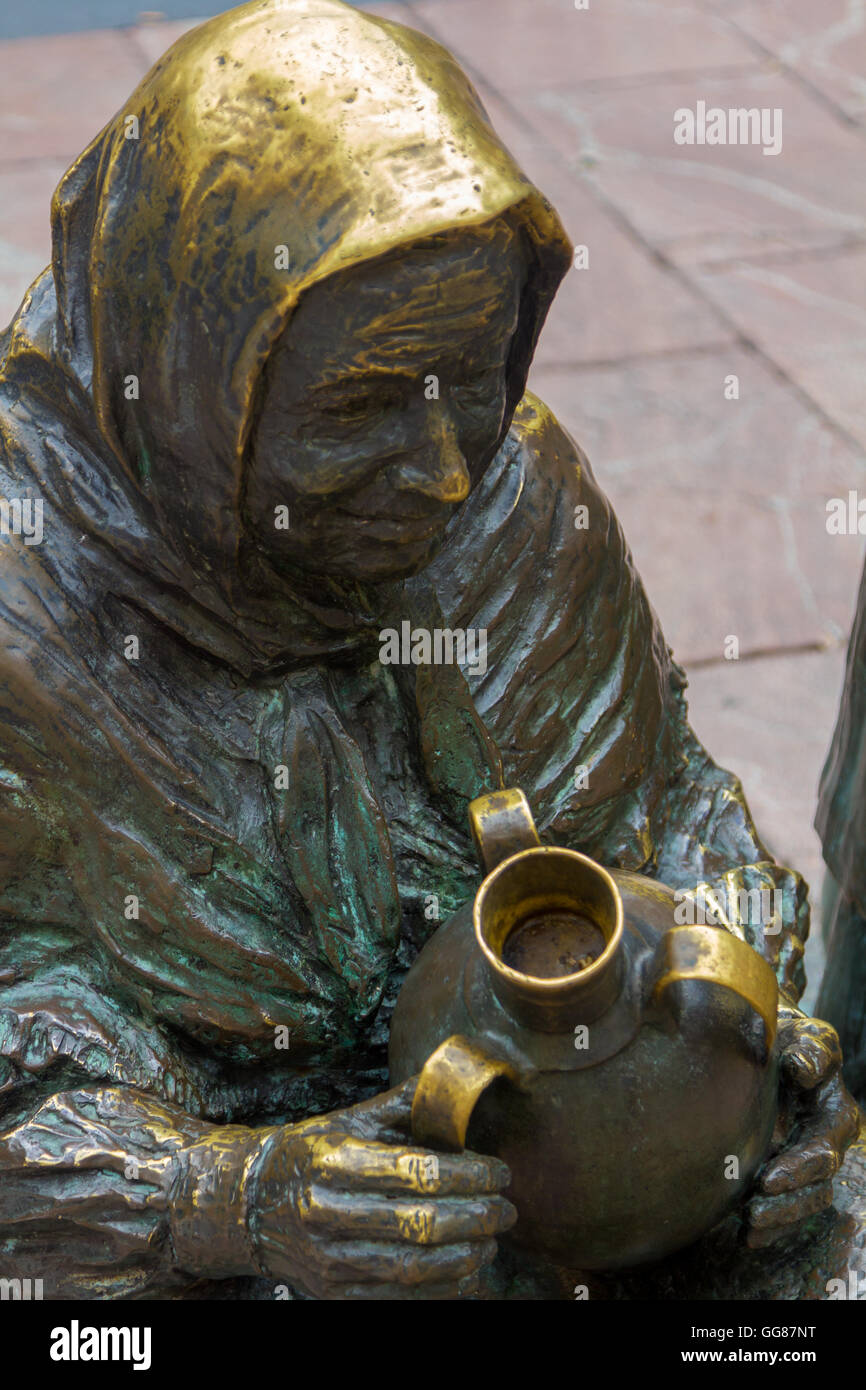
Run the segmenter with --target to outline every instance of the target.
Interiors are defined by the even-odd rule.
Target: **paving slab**
[[[789,374],[831,419],[866,448],[866,437],[866,247],[861,246],[830,254],[776,261],[772,265],[750,264],[695,270],[695,280],[744,333]]]
[[[558,160],[525,143],[521,145],[520,165],[556,208],[574,245],[586,247],[587,268],[572,267],[561,285],[541,335],[535,359],[539,364],[610,361],[624,356],[722,344],[733,339],[732,331],[706,301],[659,261],[595,200],[590,189]]]
[[[612,501],[662,627],[678,658],[685,663],[723,659],[726,637],[737,636],[741,656],[780,648],[817,647],[845,639],[851,624],[865,541],[859,534],[829,535],[826,501],[856,488],[866,497],[866,456],[816,417],[794,389],[749,352],[734,349],[703,354],[674,354],[603,368],[535,367],[529,382],[588,453],[597,478]],[[740,400],[724,399],[724,381],[730,374],[739,377]]]
[[[0,164],[0,328],[4,327],[16,310],[29,284],[50,261],[50,206],[52,194],[66,167],[65,160],[37,160]]]
[[[650,245],[682,264],[835,246],[866,237],[866,188],[863,133],[840,120],[801,84],[771,66],[758,71],[601,86],[569,86],[540,91],[523,100],[523,112],[569,163],[579,166]],[[781,111],[781,152],[765,156],[762,144],[675,144],[675,111],[696,109],[701,100],[710,108]]]
[[[661,482],[687,491],[697,487],[707,492],[816,498],[822,507],[827,498],[866,485],[866,451],[850,445],[760,353],[735,345],[703,352],[662,354],[595,368],[533,367],[529,383],[545,398],[569,430],[583,438],[610,485],[624,481],[649,488]]]
[[[824,869],[819,840],[813,826],[818,784],[835,720],[844,671],[845,646],[836,645],[822,652],[795,656],[785,655],[754,661],[729,662],[689,673],[688,699],[692,726],[718,763],[734,770],[741,780],[758,829],[773,854],[802,873],[810,884],[813,922],[806,954],[807,988],[805,1008],[813,1007],[824,959],[820,927],[820,898]]]
[[[736,638],[741,656],[780,649],[822,645],[848,624],[862,558],[862,541],[857,537],[828,537],[824,531],[824,508],[802,501],[777,506],[772,498],[673,489],[664,485],[648,488],[623,485],[609,491],[650,598],[675,653],[684,663],[722,659],[730,637]],[[824,605],[833,609],[833,623],[819,606],[814,577],[822,578],[829,564],[841,588],[823,594]]]
[[[496,0],[495,8],[486,0],[412,0],[411,8],[461,59],[482,71],[493,86],[513,92],[535,91],[561,82],[610,80],[650,73],[667,73],[719,67],[744,68],[757,64],[753,48],[721,18],[686,0],[663,4],[655,0],[592,0],[587,9],[577,10],[572,0]]]
[[[858,0],[796,0],[728,0],[724,11],[727,21],[808,82],[830,103],[851,119],[866,122],[866,12]],[[715,8],[716,0],[709,0],[709,8]]]
[[[126,31],[101,30],[39,38],[24,38],[0,42],[0,71],[4,75],[0,90],[0,161],[65,157],[71,163],[124,104],[149,66]]]

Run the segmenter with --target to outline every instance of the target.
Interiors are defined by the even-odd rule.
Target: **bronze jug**
[[[524,794],[516,789],[483,796],[470,805],[470,821],[486,874],[474,901],[457,912],[428,942],[407,976],[393,1016],[390,1049],[392,1085],[420,1072],[411,1116],[415,1142],[445,1151],[472,1150],[501,1157],[511,1168],[509,1195],[520,1217],[509,1239],[576,1269],[618,1269],[663,1257],[704,1235],[744,1196],[767,1153],[777,1111],[776,982],[772,969],[750,946],[720,926],[676,926],[673,890],[638,874],[605,869],[580,853],[541,845]]]

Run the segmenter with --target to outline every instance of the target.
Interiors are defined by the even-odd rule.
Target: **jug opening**
[[[600,956],[606,945],[605,936],[596,923],[586,914],[567,907],[559,907],[531,913],[513,927],[506,938],[502,950],[502,961],[509,969],[534,978],[559,978],[577,973],[589,967]]]
[[[528,1026],[558,1032],[603,1012],[618,997],[621,975],[622,904],[618,890],[607,871],[576,851],[541,846],[524,850],[501,862],[484,880],[474,902],[475,937],[487,962],[492,986],[501,1003]]]

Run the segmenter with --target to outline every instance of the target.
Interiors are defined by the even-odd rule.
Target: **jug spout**
[[[502,1006],[516,1019],[529,1028],[545,1032],[571,1031],[577,1024],[592,1022],[609,1009],[621,993],[623,973],[622,951],[623,909],[620,893],[611,875],[593,860],[572,850],[541,846],[524,793],[514,789],[478,798],[470,807],[471,824],[487,874],[475,898],[473,917],[476,940],[486,962],[492,989]]]

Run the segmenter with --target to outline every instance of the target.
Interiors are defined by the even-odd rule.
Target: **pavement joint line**
[[[661,359],[701,355],[708,356],[739,346],[747,349],[752,345],[744,340],[729,337],[716,341],[654,349],[648,349],[607,358],[575,359],[554,362],[535,358],[533,364],[540,370],[604,370]]]
[[[544,91],[559,93],[581,90],[602,91],[608,89],[617,90],[665,83],[692,82],[701,78],[720,78],[725,80],[767,72],[768,65],[778,71],[780,67],[779,61],[774,58],[770,64],[765,60],[735,65],[678,69],[655,72],[624,74],[619,76],[578,78],[563,82],[545,84]],[[523,90],[533,91],[531,87]]]
[[[45,163],[56,162],[62,166],[61,172],[57,176],[57,184],[83,151],[79,149],[75,154],[67,153],[62,153],[54,156],[42,157],[37,162],[24,157],[17,159],[4,160],[0,166],[0,176],[4,171],[13,172],[17,166],[18,171],[31,164],[40,162]]]
[[[766,350],[738,324],[731,314],[715,302],[699,279],[695,279],[705,268],[701,266],[680,265],[663,250],[646,242],[641,231],[589,176],[582,181],[595,197],[597,202],[632,238],[637,245],[655,255],[659,263],[667,270],[702,303],[711,310],[740,346],[756,355],[778,379],[786,383],[794,392],[802,404],[860,456],[864,454],[864,445],[839,422]]]
[[[767,350],[742,330],[736,327],[735,322],[723,309],[716,305],[717,312],[723,321],[735,327],[740,345],[760,359],[769,370],[792,390],[806,410],[816,417],[854,452],[857,457],[863,458],[866,445],[830,414]],[[703,294],[700,284],[689,281],[696,292],[703,299],[708,297]]]
[[[729,270],[740,265],[768,266],[778,264],[792,264],[802,260],[827,259],[866,248],[866,227],[863,234],[846,237],[837,243],[811,247],[801,247],[740,254],[723,258],[681,263],[690,265],[712,274],[717,270]]]
[[[66,154],[42,155],[31,157],[26,156],[0,157],[0,177],[7,172],[19,171],[22,165],[35,166],[56,164],[67,159]]]
[[[778,657],[825,653],[848,644],[847,634],[842,638],[829,638],[824,641],[815,639],[807,642],[788,644],[777,647],[760,647],[740,652],[737,663],[771,659]],[[691,659],[678,657],[678,663],[689,669],[695,670],[718,666],[728,667],[733,663],[723,656],[699,657]]]
[[[789,79],[804,90],[819,104],[845,126],[861,135],[866,135],[866,128],[863,123],[864,118],[858,118],[848,113],[843,107],[839,106],[820,88],[780,57],[774,54],[759,40],[753,37],[732,18],[723,21],[732,26],[749,46],[770,58]]]

